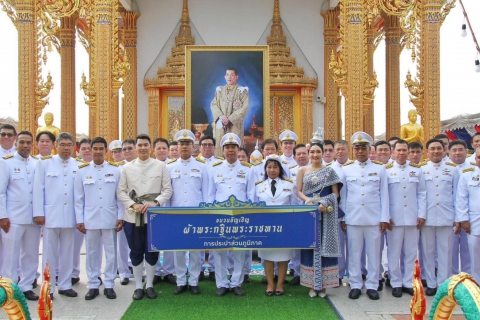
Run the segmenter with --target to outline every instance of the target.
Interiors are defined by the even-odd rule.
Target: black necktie
[[[272,180],[271,185],[271,190],[273,197],[275,194],[276,190],[275,183],[276,185],[276,180]]]

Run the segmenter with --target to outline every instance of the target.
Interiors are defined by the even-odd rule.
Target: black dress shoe
[[[351,289],[349,293],[349,296],[347,296],[351,299],[358,299],[361,294],[361,290],[359,289]]]
[[[205,271],[201,271],[199,275],[198,280],[199,282],[204,280],[205,275],[204,272]]]
[[[153,285],[155,285],[161,282],[162,280],[161,276],[155,275],[153,279]]]
[[[234,294],[234,295],[239,296],[244,296],[245,294],[243,290],[242,291],[241,287],[235,287],[231,289]]]
[[[201,292],[200,288],[197,286],[189,286],[189,291],[190,289],[191,294],[196,295],[200,294]]]
[[[380,299],[380,295],[379,297],[377,290],[369,289],[367,291],[367,295],[370,299],[371,300],[376,300]]]
[[[148,287],[146,290],[146,294],[147,298],[152,299],[156,299],[158,296],[154,289],[152,288],[154,287]]]
[[[142,289],[136,289],[134,292],[133,297],[132,295],[133,300],[142,300],[145,294],[145,291]]]
[[[367,277],[366,275],[362,274],[362,280],[365,281]]]
[[[413,296],[414,294],[414,289],[412,288],[402,287],[402,291],[409,294],[409,295]]]
[[[31,301],[35,301],[39,299],[39,296],[32,291],[33,290],[29,290],[24,292],[23,293],[26,299]]]
[[[168,274],[164,276],[163,281],[166,282],[171,283],[169,284],[177,285],[175,277],[172,274]]]
[[[35,289],[38,285],[37,279],[35,279],[32,283],[32,288]]]
[[[98,288],[96,289],[89,289],[86,295],[85,296],[85,300],[91,300],[95,299],[95,297],[99,295],[99,290]]]
[[[187,285],[182,285],[184,286],[177,286],[173,293],[173,294],[177,295],[181,294],[186,291],[187,291],[188,288]]]
[[[377,300],[379,299],[379,295],[377,291],[373,289],[368,289],[367,292],[366,291],[368,297],[372,300]]]
[[[392,296],[399,298],[402,297],[402,288],[398,287],[394,287],[396,288],[393,288],[392,292]]]
[[[58,293],[64,295],[68,297],[77,297],[77,292],[72,289],[69,289],[65,290],[58,290]]]
[[[300,283],[300,276],[296,275],[298,276],[295,276],[290,280],[289,285],[294,286],[299,285]]]
[[[424,279],[422,279],[421,282],[423,287],[426,288],[427,286],[427,281]]]
[[[390,281],[390,280],[388,277],[385,281],[385,285],[388,287],[392,288]]]
[[[221,288],[218,288],[215,295],[218,297],[225,296],[229,291],[229,289],[224,287],[219,287]]]
[[[250,279],[249,275],[244,275],[244,278],[243,283],[251,283],[251,279]]]
[[[274,295],[274,292],[272,291],[266,291],[265,294],[266,296],[270,296],[269,297]]]
[[[268,281],[266,276],[263,276],[261,282],[261,284],[268,284]]]
[[[128,278],[123,278],[122,280],[121,278],[120,284],[123,285],[127,285],[129,283],[130,279]]]
[[[377,291],[382,291],[383,289],[383,282],[381,281],[379,281],[379,283]]]
[[[79,282],[80,280],[80,278],[78,277],[74,278],[71,278],[71,284],[73,285]]]
[[[117,297],[117,296],[113,288],[105,288],[104,291],[104,295],[109,299],[116,299]]]
[[[216,272],[213,271],[209,272],[209,279],[213,281],[216,281],[215,277],[215,273]]]
[[[435,296],[435,295],[437,291],[437,289],[435,288],[431,288],[427,287],[426,291],[425,289],[425,294],[428,296]]]

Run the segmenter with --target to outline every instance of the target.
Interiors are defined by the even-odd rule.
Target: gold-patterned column
[[[149,109],[148,118],[148,132],[149,136],[153,138],[161,136],[160,126],[160,122],[159,120],[161,111],[160,108],[160,90],[157,88],[148,88],[148,105]]]
[[[19,130],[27,130],[35,134],[38,126],[37,120],[41,114],[41,110],[36,110],[36,96],[35,91],[37,76],[37,48],[35,18],[35,0],[23,0],[19,1],[15,1],[15,7],[17,15],[17,19],[15,23],[18,33],[18,77],[19,103],[18,126]]]
[[[96,46],[95,58],[93,67],[96,75],[95,81],[96,101],[96,118],[97,122],[96,127],[96,135],[104,137],[108,142],[118,138],[118,130],[114,131],[118,126],[118,119],[116,124],[115,121],[119,118],[114,116],[115,111],[118,115],[118,110],[113,110],[112,105],[113,66],[112,65],[114,50],[117,49],[113,47],[115,33],[113,29],[114,19],[118,19],[113,13],[114,3],[110,0],[95,0],[94,5],[94,21],[95,27],[92,31],[96,41],[90,46]]]
[[[324,93],[326,101],[324,105],[324,118],[325,138],[330,139],[335,141],[341,138],[341,128],[338,124],[341,114],[338,109],[337,102],[338,93],[339,89],[333,78],[333,72],[329,67],[331,53],[336,51],[338,44],[338,20],[339,10],[338,6],[334,10],[330,10],[325,12],[321,12],[321,14],[324,19]]]
[[[313,109],[312,111],[313,103],[313,92],[315,88],[311,87],[302,87],[301,92],[302,124],[303,122],[302,135],[300,141],[308,141],[312,138],[313,120]]]
[[[69,17],[63,17],[59,20],[61,24],[58,37],[60,42],[60,46],[59,50],[61,61],[61,125],[62,131],[71,132],[74,136],[76,133],[76,112],[75,67],[75,22],[78,15],[75,14]]]
[[[367,55],[366,74],[371,81],[376,81],[376,75],[374,75],[374,61],[373,63],[374,53],[376,48],[375,43],[375,39],[377,34],[376,25],[370,25],[366,30],[366,49]],[[373,92],[375,89],[375,87],[371,87],[372,95],[367,94],[367,98],[364,94],[363,109],[363,130],[367,133],[373,137],[374,135],[374,97]]]
[[[384,14],[382,15],[386,24],[385,25],[386,63],[386,136],[388,138],[395,136],[399,136],[401,123],[400,114],[400,55],[403,48],[401,41],[404,33],[403,32],[400,25],[400,17]]]
[[[137,135],[137,50],[136,46],[137,42],[137,19],[139,18],[140,14],[136,12],[122,12],[122,15],[124,23],[124,41],[126,54],[130,63],[130,68],[126,73],[126,78],[123,87],[124,97],[122,119],[122,139],[134,137]]]
[[[421,114],[424,133],[426,140],[431,138],[440,132],[441,128],[440,117],[440,28],[444,18],[441,13],[444,2],[443,0],[429,0],[424,2],[422,10],[421,44],[419,56],[420,72],[422,73],[421,82],[423,85],[424,93],[423,114]]]

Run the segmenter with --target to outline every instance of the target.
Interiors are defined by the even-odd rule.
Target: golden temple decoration
[[[417,258],[415,261],[414,273],[412,281],[412,287],[414,291],[414,294],[410,302],[410,309],[412,317],[412,320],[423,320],[426,312],[426,300],[423,286],[421,280],[421,271],[420,264]]]
[[[44,0],[45,4],[45,8],[47,12],[48,12],[53,16],[51,17],[57,18],[68,17],[75,13],[78,9],[79,8],[80,0],[73,0],[68,1],[56,0]]]
[[[40,320],[51,320],[53,317],[53,302],[50,296],[51,287],[50,278],[50,271],[48,263],[44,269],[44,281],[42,284],[40,291],[40,297],[38,301],[37,311]]]

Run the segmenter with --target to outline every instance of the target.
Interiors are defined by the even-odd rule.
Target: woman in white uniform
[[[266,159],[264,180],[261,180],[256,183],[255,198],[255,202],[264,201],[268,206],[277,205],[290,205],[293,200],[293,195],[295,190],[293,181],[285,177],[285,173],[282,167],[280,157],[276,155],[269,155]],[[284,290],[283,286],[286,275],[289,260],[293,257],[294,250],[259,250],[258,254],[264,261],[265,272],[267,279],[267,289],[265,293],[268,297],[274,295],[280,296],[284,294]],[[274,293],[274,262],[278,262],[278,279],[276,289]]]

